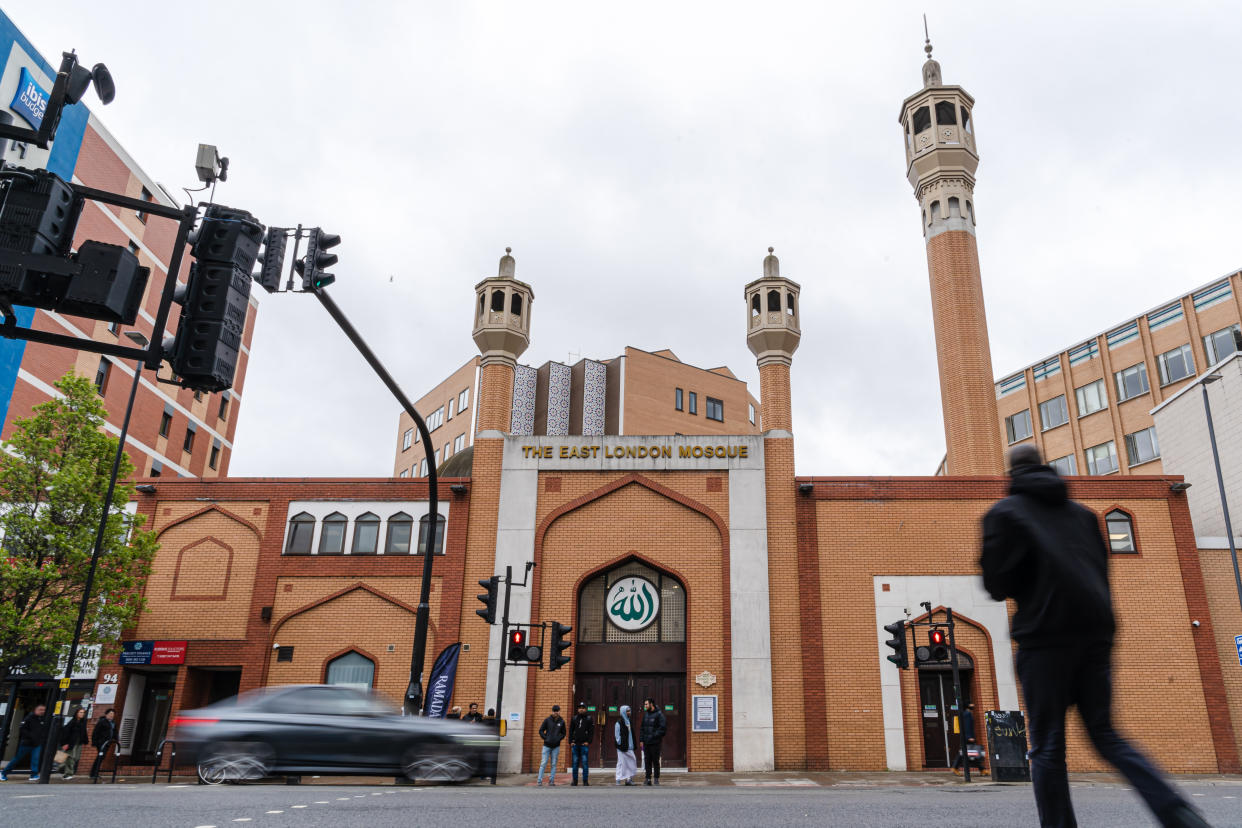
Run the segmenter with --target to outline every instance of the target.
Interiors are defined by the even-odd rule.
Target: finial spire
[[[505,255],[500,259],[499,268],[499,277],[512,279],[515,278],[515,259],[510,255],[512,248],[507,246],[505,249]]]
[[[940,64],[932,57],[933,47],[930,40],[926,14],[924,13],[923,18],[925,33],[925,41],[924,50],[927,58],[922,70],[925,88],[942,85]]]
[[[764,258],[763,266],[764,278],[778,278],[780,274],[779,271],[779,260],[774,254],[774,247],[768,246],[768,255]]]

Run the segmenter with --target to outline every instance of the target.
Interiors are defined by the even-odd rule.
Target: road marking
[[[1202,797],[1206,796],[1206,794],[1200,793],[1195,793],[1191,796],[1198,797]]]
[[[175,784],[171,785],[166,785],[166,788],[185,788],[190,786],[186,784]]]
[[[353,799],[354,798],[365,798],[365,795],[354,795]]]
[[[268,814],[280,814],[284,812],[283,810],[270,810],[265,812]]]
[[[350,797],[339,797],[338,796],[337,801],[348,801]]]
[[[294,806],[290,806],[294,809],[303,809],[309,807],[305,805],[292,805]]]
[[[43,798],[56,796],[53,794],[36,794],[34,795],[16,795],[11,798]]]
[[[199,826],[196,826],[196,828],[216,828],[216,826],[214,825],[203,825]]]
[[[330,802],[325,800],[326,801],[316,801],[312,804],[330,804]]]
[[[372,792],[371,795],[376,796],[384,795],[383,794],[383,792]]]

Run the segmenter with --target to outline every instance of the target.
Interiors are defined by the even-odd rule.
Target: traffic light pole
[[[428,534],[425,552],[419,603],[417,607],[415,633],[409,681],[404,701],[404,713],[409,716],[420,715],[423,703],[423,672],[429,623],[429,600],[438,525],[438,480],[430,434],[425,422],[407,397],[339,307],[324,290],[315,288],[312,292],[378,376],[414,421],[424,445],[428,467]],[[508,595],[506,591],[506,617],[507,621]]]
[[[963,764],[963,777],[966,784],[971,781],[970,761],[967,752],[967,736],[962,726],[963,718],[962,695],[959,666],[954,631],[955,625],[953,612],[951,608],[946,609],[949,637],[949,644],[955,699],[955,720],[958,724],[959,736],[959,749]]]
[[[510,598],[512,583],[512,566],[506,566],[504,603],[502,617],[502,632],[497,682],[496,714],[498,722],[498,732],[508,729],[504,724],[504,716],[502,706],[506,665],[507,661],[508,629]],[[496,785],[496,776],[492,775],[491,784]]]

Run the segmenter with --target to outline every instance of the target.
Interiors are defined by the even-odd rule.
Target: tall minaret
[[[943,84],[940,64],[931,57],[932,49],[929,38],[924,46],[928,57],[922,69],[924,89],[904,100],[900,120],[903,129],[909,180],[920,205],[927,253],[947,452],[946,471],[952,475],[991,475],[1003,473],[1002,449],[975,232],[974,183],[978,161],[972,112],[974,100],[961,86]]]
[[[793,355],[800,343],[800,285],[780,274],[779,261],[770,246],[763,262],[763,276],[745,286],[748,347],[756,357],[759,373],[766,495],[768,594],[763,597],[769,609],[771,665],[781,665],[771,671],[772,699],[806,698],[803,690],[801,617],[799,601],[800,573],[798,563],[797,512],[790,376]],[[772,722],[774,737],[772,764],[777,770],[803,767],[808,736],[800,717],[778,716]],[[757,708],[745,711],[748,723],[759,722],[772,711]],[[758,585],[753,582],[738,588],[743,592]]]
[[[476,285],[476,300],[473,338],[481,353],[477,427],[480,433],[490,431],[505,433],[510,430],[513,386],[516,360],[529,346],[530,320],[533,291],[529,285],[515,279],[515,260],[511,254],[511,248],[506,247],[505,255],[501,257],[497,276],[485,279]]]

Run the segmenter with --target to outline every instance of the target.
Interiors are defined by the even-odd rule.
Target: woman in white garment
[[[617,750],[616,785],[633,785],[632,778],[637,773],[637,764],[634,750],[635,746],[632,727],[629,719],[631,708],[627,705],[620,708],[620,719],[614,726],[614,738]]]

